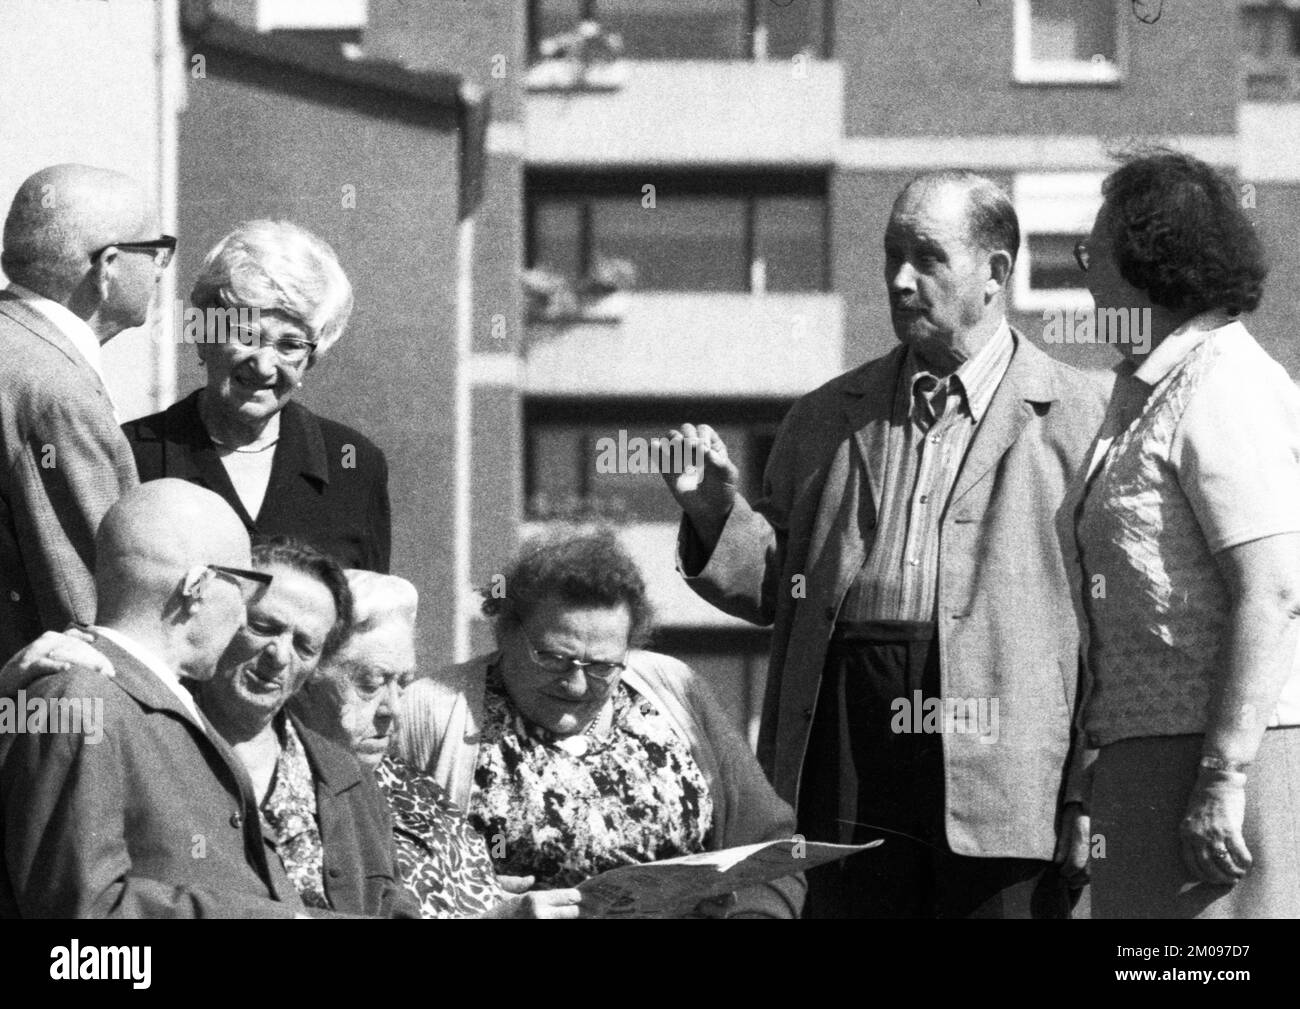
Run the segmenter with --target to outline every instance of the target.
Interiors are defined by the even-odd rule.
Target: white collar
[[[107,386],[102,367],[102,349],[99,340],[88,324],[64,306],[17,283],[9,282],[8,290],[46,318],[63,335],[69,340],[98,376],[107,391]]]
[[[203,727],[203,721],[194,698],[182,683],[179,674],[154,653],[119,630],[91,624],[90,630],[96,634],[105,638],[130,654],[157,676],[178,698],[199,725]]]
[[[1147,385],[1154,387],[1162,380],[1197,347],[1218,332],[1244,328],[1239,320],[1231,318],[1219,310],[1212,310],[1194,316],[1163,339],[1132,372],[1133,376]]]

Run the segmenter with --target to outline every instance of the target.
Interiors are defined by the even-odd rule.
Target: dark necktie
[[[948,393],[948,381],[941,381],[931,374],[923,372],[917,375],[913,383],[913,398],[919,425],[923,431],[928,431],[944,412]]]

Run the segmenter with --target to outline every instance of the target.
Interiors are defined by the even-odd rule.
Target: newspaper
[[[792,838],[619,867],[587,880],[577,887],[582,893],[581,918],[673,918],[688,916],[702,900],[805,871],[810,868],[856,854],[883,843],[879,840],[859,845],[838,845]]]

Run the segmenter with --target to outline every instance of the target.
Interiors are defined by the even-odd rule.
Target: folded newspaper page
[[[581,918],[670,918],[688,916],[702,900],[797,873],[874,847],[882,843],[881,839],[857,846],[812,842],[793,838],[614,868],[577,886],[582,893]]]

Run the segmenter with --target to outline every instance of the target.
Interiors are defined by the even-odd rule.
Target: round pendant
[[[577,757],[585,756],[589,748],[589,743],[586,735],[578,735],[566,737],[557,741],[556,746],[571,755]]]

